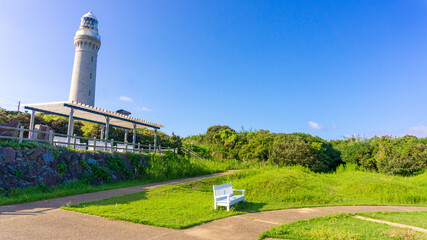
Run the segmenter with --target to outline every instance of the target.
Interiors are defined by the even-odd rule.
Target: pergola
[[[76,102],[72,101],[70,102],[57,102],[33,104],[24,105],[25,109],[32,110],[30,124],[30,129],[34,131],[34,124],[35,112],[39,112],[61,116],[69,118],[67,135],[70,137],[73,136],[73,127],[74,119],[86,121],[103,125],[105,125],[105,140],[108,141],[109,126],[112,126],[128,130],[133,130],[133,144],[136,145],[136,128],[153,128],[155,132],[154,137],[154,150],[157,146],[157,130],[165,126],[159,124],[153,123],[143,120],[118,113]]]

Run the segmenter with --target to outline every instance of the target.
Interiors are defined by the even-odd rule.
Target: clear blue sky
[[[427,0],[375,1],[209,1],[205,0],[165,1],[32,1],[2,0],[0,4],[0,106],[9,109],[16,109],[16,101],[31,103],[68,100],[74,53],[73,37],[78,28],[81,16],[91,10],[98,18],[102,44],[98,56],[96,106],[111,110],[123,108],[131,111],[133,116],[165,125],[164,131],[184,136],[202,133],[211,125],[228,125],[235,129],[266,129],[276,132],[305,132],[328,139],[342,139],[344,135],[358,134],[368,136],[388,134],[397,135],[409,133],[427,137]]]

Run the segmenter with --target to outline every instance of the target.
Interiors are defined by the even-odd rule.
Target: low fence
[[[162,153],[166,151],[172,151],[176,153],[179,152],[177,148],[164,147],[151,145],[134,144],[126,142],[115,141],[114,139],[109,140],[76,136],[75,134],[72,136],[56,133],[52,130],[48,131],[25,129],[22,125],[20,128],[5,126],[0,126],[0,129],[6,129],[9,134],[5,135],[0,133],[0,139],[4,139],[15,140],[21,143],[24,141],[44,142],[54,146],[62,146],[75,149],[84,150],[106,151],[113,152],[131,152],[135,153],[150,152]]]

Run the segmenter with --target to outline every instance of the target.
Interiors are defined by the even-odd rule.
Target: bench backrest
[[[228,183],[226,184],[218,185],[214,185],[213,187],[214,197],[222,195],[234,194],[233,193],[232,183]]]

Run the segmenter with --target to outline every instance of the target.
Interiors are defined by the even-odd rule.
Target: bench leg
[[[214,207],[215,211],[217,208],[217,204],[215,202]]]
[[[230,205],[227,206],[227,211],[231,210],[230,209]]]

